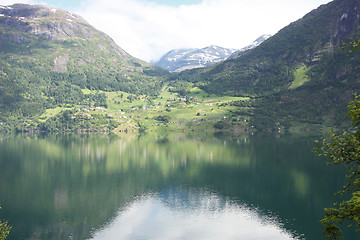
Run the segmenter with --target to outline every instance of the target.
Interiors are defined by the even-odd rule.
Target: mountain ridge
[[[353,0],[335,0],[312,11],[297,21],[293,22],[255,48],[245,51],[233,58],[204,68],[193,69],[171,74],[164,70],[141,61],[127,54],[106,35],[89,26],[71,13],[50,8],[41,8],[33,15],[34,6],[18,5],[0,8],[0,129],[8,128],[21,130],[32,128],[48,131],[63,129],[95,129],[103,128],[127,130],[127,127],[142,129],[165,126],[162,129],[193,127],[197,129],[213,129],[248,128],[260,130],[301,128],[308,125],[317,126],[344,127],[348,122],[345,118],[348,102],[352,100],[354,93],[360,91],[360,55],[356,53],[348,53],[339,49],[344,43],[358,38],[360,34],[360,2]],[[132,114],[127,118],[115,117],[119,112]],[[202,111],[192,112],[202,104]],[[78,24],[77,20],[86,27],[84,31]],[[99,110],[102,114],[89,112]],[[194,116],[183,114],[191,112]]]
[[[268,34],[264,34],[259,37],[251,44],[242,48],[239,50],[238,50],[229,56],[227,59],[231,59],[239,56],[245,52],[259,46],[261,44],[272,36],[273,35]]]
[[[162,68],[171,72],[179,72],[190,69],[199,68],[210,66],[230,58],[234,58],[238,56],[242,53],[246,51],[254,48],[260,45],[260,44],[271,36],[267,34],[264,34],[258,38],[251,44],[239,50],[235,49],[227,48],[219,47],[221,46],[212,45],[202,48],[194,48],[174,49],[168,52],[161,57],[159,61],[158,61],[153,64]]]
[[[99,93],[89,96],[81,90],[86,89],[101,91],[122,91],[140,94],[156,95],[161,87],[161,77],[156,77],[158,73],[163,74],[162,70],[129,55],[121,48],[106,34],[97,30],[79,16],[64,10],[38,5],[15,4],[10,6],[0,6],[0,96],[1,122],[11,121],[19,116],[26,118],[31,118],[43,113],[46,109],[60,107],[70,104],[79,103],[84,104],[89,99],[98,99],[104,105],[104,96]]]
[[[175,49],[168,52],[160,58],[161,59],[153,64],[171,72],[179,72],[188,69],[203,67],[209,66],[215,64],[217,62],[224,60],[229,56],[237,50],[233,49],[223,48],[215,45],[211,45],[200,49],[196,48],[180,49]]]
[[[222,95],[239,96],[251,96],[256,98],[253,105],[253,125],[259,129],[275,129],[277,124],[282,123],[288,126],[303,123],[326,124],[339,127],[348,122],[345,117],[348,103],[353,97],[353,93],[360,90],[359,75],[356,70],[360,64],[359,54],[354,53],[347,57],[347,53],[339,49],[343,44],[359,37],[360,33],[358,27],[360,23],[360,2],[353,0],[335,0],[312,11],[300,19],[290,24],[259,46],[245,53],[240,56],[206,68],[190,70],[178,74],[170,78],[170,82],[176,79],[191,83],[210,93]]]
[[[1,23],[5,26],[9,26],[12,31],[18,30],[18,33],[10,34],[7,39],[2,33],[1,37],[0,44],[5,44],[10,41],[18,43],[27,42],[31,40],[25,35],[30,35],[37,36],[44,39],[54,41],[64,41],[69,38],[80,38],[84,40],[98,38],[105,38],[109,41],[118,54],[127,59],[130,60],[130,55],[128,54],[122,49],[107,35],[99,31],[90,25],[85,19],[78,15],[64,10],[46,6],[38,5],[16,4],[9,6],[4,6],[0,5],[0,16],[2,19]],[[20,31],[24,34],[19,34]]]

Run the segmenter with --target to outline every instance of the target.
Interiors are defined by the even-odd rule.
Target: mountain
[[[235,57],[211,66],[172,73],[146,63],[132,57],[119,47],[106,35],[95,29],[80,17],[66,11],[41,6],[17,5],[0,7],[0,131],[13,129],[20,131],[31,129],[39,129],[43,131],[109,129],[124,130],[157,126],[167,128],[169,124],[177,124],[175,128],[193,127],[198,130],[200,126],[207,129],[222,129],[234,126],[262,130],[277,129],[306,129],[310,126],[321,127],[346,127],[350,123],[345,117],[348,103],[360,89],[360,53],[344,51],[338,48],[360,37],[360,2],[356,0],[335,0],[312,11],[299,20],[292,23],[256,47],[242,52]],[[174,52],[173,58],[182,57],[193,50],[178,53]],[[193,110],[202,103],[208,112]],[[210,47],[206,52],[216,51],[219,47]],[[215,53],[212,59],[221,55]]]
[[[16,4],[11,6],[0,6],[0,121],[20,117],[30,117],[43,112],[45,108],[56,107],[74,103],[81,103],[90,96],[85,96],[83,89],[114,91],[120,90],[137,94],[145,94],[152,95],[157,94],[161,86],[161,78],[155,77],[158,73],[162,74],[163,70],[146,63],[131,56],[115,44],[111,38],[88,24],[82,17],[64,10],[36,5]]]
[[[212,45],[201,49],[178,49],[172,50],[165,54],[159,61],[154,64],[160,67],[171,72],[178,72],[189,69],[205,67],[210,66],[220,61],[227,59],[230,55],[236,51],[235,49],[230,49],[224,48],[217,46]]]
[[[259,46],[245,53],[238,57],[207,68],[190,70],[178,74],[169,80],[175,79],[193,83],[207,92],[219,95],[248,96],[253,98],[253,108],[251,114],[254,126],[258,128],[276,128],[280,125],[286,126],[308,124],[322,124],[338,127],[348,122],[343,118],[346,114],[348,102],[353,98],[353,93],[360,91],[360,56],[359,52],[351,53],[349,57],[347,52],[339,49],[343,44],[356,39],[360,36],[359,26],[360,22],[360,2],[356,0],[335,0],[312,11],[297,21],[284,28]]]
[[[254,48],[258,46],[266,40],[272,36],[273,35],[267,34],[263,34],[258,38],[251,44],[241,49],[236,51],[230,55],[227,59],[231,59],[239,56],[245,52]]]
[[[242,53],[246,51],[254,48],[260,45],[264,41],[270,37],[271,35],[264,34],[258,38],[251,44],[239,50],[234,49],[224,48],[217,46],[212,45],[201,49],[194,48],[186,49],[175,49],[170,51],[163,56],[161,58],[158,62],[154,63],[155,65],[160,67],[171,72],[180,72],[186,70],[205,67],[213,65],[224,60],[234,58],[238,56]]]

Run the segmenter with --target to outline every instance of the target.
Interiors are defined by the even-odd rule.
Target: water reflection
[[[258,238],[266,232],[274,235],[274,239],[291,239],[289,232],[296,231],[309,240],[322,238],[322,227],[319,221],[323,215],[323,208],[330,206],[335,201],[333,194],[343,185],[344,173],[328,166],[311,152],[314,138],[301,138],[290,136],[273,137],[210,135],[202,133],[191,135],[171,135],[163,136],[148,134],[144,136],[126,135],[119,137],[102,135],[96,136],[62,135],[44,136],[8,136],[0,138],[0,203],[3,208],[0,212],[0,218],[6,219],[14,226],[9,239],[19,240],[28,239],[89,239],[96,233],[95,238],[116,230],[119,222],[127,229],[121,228],[121,232],[127,233],[126,237],[137,239],[157,238],[172,239],[167,234],[195,234],[211,234],[200,238],[209,238],[218,234],[232,234],[228,238],[241,238],[236,234],[251,234]],[[281,221],[274,219],[268,212],[275,213]],[[253,226],[258,226],[261,230],[252,232]]]
[[[301,239],[283,228],[283,226],[276,217],[262,214],[255,208],[248,206],[244,204],[240,205],[224,199],[217,195],[206,192],[198,192],[190,191],[186,192],[178,190],[146,195],[133,202],[123,210],[119,212],[115,219],[109,224],[99,231],[95,233],[92,240],[145,239],[155,239],[159,240],[180,239],[184,240],[203,239],[213,240],[224,239],[241,239],[262,240],[266,239],[277,240]]]

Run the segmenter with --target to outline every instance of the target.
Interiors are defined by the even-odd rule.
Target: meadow
[[[58,107],[54,109],[48,109],[39,119],[44,122],[48,119],[67,110],[76,109],[72,114],[71,118],[81,115],[85,120],[89,120],[94,116],[102,116],[107,119],[111,119],[117,127],[110,129],[114,132],[160,131],[185,131],[189,130],[212,131],[218,129],[224,130],[230,128],[244,129],[248,127],[249,117],[239,115],[238,112],[241,108],[245,111],[249,107],[238,107],[240,102],[248,102],[252,99],[245,97],[231,97],[227,96],[221,97],[209,94],[196,87],[192,87],[187,93],[186,96],[182,96],[175,92],[168,86],[164,86],[158,96],[154,97],[143,95],[135,95],[120,91],[109,92],[96,90],[83,89],[82,92],[86,95],[106,94],[106,102],[105,106],[101,106],[97,105],[93,102],[89,101],[87,106],[81,105]]]

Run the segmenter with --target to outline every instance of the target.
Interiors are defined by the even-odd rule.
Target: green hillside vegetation
[[[92,98],[85,99],[86,105],[78,105],[59,107],[51,109],[47,109],[36,121],[23,122],[16,126],[15,131],[25,131],[32,128],[44,131],[91,132],[107,132],[111,131],[116,133],[123,132],[154,131],[164,131],[215,130],[224,130],[237,129],[240,131],[244,131],[248,124],[250,117],[246,114],[239,116],[237,112],[241,109],[246,113],[250,105],[250,99],[241,97],[218,97],[214,95],[208,95],[204,91],[194,87],[187,96],[181,96],[177,93],[169,92],[169,86],[164,86],[159,96],[137,95],[119,91],[113,92],[106,92],[99,90],[93,90],[83,89],[82,92],[87,96],[91,96]],[[3,123],[3,129],[10,126]]]
[[[48,114],[50,109],[70,109],[76,106],[87,106],[89,101],[95,104],[105,104],[106,99],[97,94],[84,94],[82,89],[109,91],[123,91],[140,95],[145,93],[150,96],[155,96],[162,87],[162,77],[166,72],[130,56],[115,44],[109,37],[90,26],[80,17],[61,10],[53,11],[45,7],[33,7],[29,5],[13,5],[14,13],[4,12],[0,18],[0,121],[6,130],[17,130],[21,131],[25,128],[37,128],[39,122],[43,122],[44,118],[43,113]],[[35,34],[33,28],[40,32]]]
[[[307,73],[309,69],[304,65],[296,69],[296,70],[294,74],[294,81],[291,86],[290,89],[295,89],[301,86],[306,82],[309,81],[309,76],[308,78]]]
[[[337,0],[322,6],[281,30],[258,47],[248,51],[238,57],[206,68],[190,70],[172,74],[132,57],[116,45],[109,37],[93,28],[80,17],[65,11],[27,5],[13,5],[16,14],[5,8],[0,9],[0,86],[0,131],[112,131],[116,132],[154,130],[240,130],[278,131],[283,129],[298,130],[341,128],[350,126],[350,121],[345,118],[348,103],[360,89],[360,56],[357,51],[349,53],[338,48],[360,37],[359,24],[360,2],[353,0]]]
[[[301,19],[289,25],[267,40],[258,47],[245,53],[237,58],[229,60],[208,68],[190,70],[172,76],[170,80],[179,80],[193,83],[200,88],[210,93],[222,95],[241,96],[255,98],[253,115],[251,123],[259,130],[277,129],[277,125],[284,125],[288,127],[303,128],[310,124],[319,127],[339,127],[350,126],[350,121],[345,118],[348,101],[352,100],[354,92],[360,91],[359,73],[358,68],[360,62],[359,53],[352,53],[349,57],[347,52],[339,49],[344,44],[360,37],[358,16],[360,7],[360,2],[352,0],[336,0],[315,10]]]

